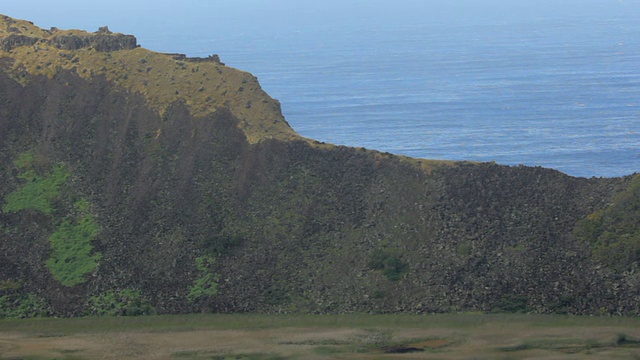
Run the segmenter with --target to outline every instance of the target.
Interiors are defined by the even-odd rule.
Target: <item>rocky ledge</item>
[[[99,28],[99,30],[93,33],[82,32],[78,31],[66,31],[60,30],[54,27],[49,30],[44,30],[39,36],[24,33],[25,28],[19,26],[18,22],[8,17],[3,17],[4,22],[7,26],[3,35],[0,31],[1,38],[0,43],[2,50],[9,51],[22,46],[32,46],[38,43],[46,43],[65,50],[77,50],[83,48],[92,48],[100,52],[106,52],[122,50],[130,50],[138,47],[136,36],[117,33],[112,33],[107,26]]]

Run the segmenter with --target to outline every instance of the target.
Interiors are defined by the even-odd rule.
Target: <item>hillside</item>
[[[322,144],[301,137],[284,121],[278,102],[263,92],[254,76],[223,65],[217,56],[197,60],[180,55],[155,53],[138,46],[134,36],[112,33],[105,27],[94,33],[72,30],[43,30],[28,22],[0,17],[0,298],[0,316],[15,316],[219,312],[291,313],[506,311],[589,314],[637,314],[640,310],[640,280],[635,272],[638,262],[638,177],[602,179],[574,178],[550,169],[411,159],[367,150]],[[629,253],[623,267],[609,254]]]

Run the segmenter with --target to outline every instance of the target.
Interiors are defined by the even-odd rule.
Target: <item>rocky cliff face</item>
[[[240,312],[311,312],[315,313],[366,312],[518,311],[637,314],[640,283],[633,271],[613,270],[594,255],[593,244],[577,235],[573,228],[591,214],[608,209],[629,186],[633,178],[595,179],[573,178],[550,169],[409,159],[367,150],[319,144],[298,136],[284,121],[277,102],[264,93],[253,76],[222,65],[217,57],[195,60],[173,55],[152,53],[104,29],[93,35],[41,30],[30,23],[4,17],[0,24],[3,48],[0,59],[0,316],[166,313],[201,311]],[[82,36],[90,40],[57,42],[60,36]]]
[[[9,52],[18,47],[27,46],[32,46],[38,43],[49,45],[64,50],[78,50],[84,48],[90,48],[100,52],[106,52],[122,50],[130,50],[137,47],[137,40],[133,35],[115,34],[109,31],[108,27],[101,28],[95,33],[89,33],[78,31],[61,31],[55,27],[50,30],[45,30],[37,29],[33,24],[15,20],[3,15],[1,20],[4,30],[4,36],[1,42],[3,52]]]

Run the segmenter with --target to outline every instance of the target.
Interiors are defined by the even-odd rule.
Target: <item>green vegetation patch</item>
[[[598,211],[577,223],[573,233],[579,238],[593,245],[594,256],[601,262],[617,272],[636,270],[640,264],[640,175],[636,175],[626,190],[619,194],[608,208]]]
[[[45,263],[55,279],[63,285],[71,287],[84,282],[87,274],[96,270],[101,253],[92,254],[93,250],[91,243],[100,233],[100,227],[95,223],[94,218],[89,212],[90,204],[86,199],[81,199],[75,202],[73,210],[67,212],[75,215],[56,220],[54,214],[64,213],[64,208],[60,209],[56,208],[56,200],[63,197],[69,198],[70,194],[62,194],[64,186],[71,174],[65,164],[48,165],[31,150],[18,155],[13,165],[20,171],[18,178],[24,181],[22,186],[7,195],[2,211],[6,213],[17,212],[23,210],[36,210],[52,217],[58,228],[49,236],[49,242],[52,249],[51,256]]]
[[[91,244],[92,240],[96,238],[100,231],[99,227],[94,221],[93,217],[89,214],[85,214],[76,224],[68,220],[64,220],[57,230],[50,236],[49,240],[53,251],[49,259],[46,264],[54,277],[62,284],[70,287],[81,283],[85,281],[85,275],[95,270],[101,257],[100,253],[92,254],[93,248]]]
[[[13,295],[8,295],[0,296],[0,319],[9,318],[28,318],[45,317],[50,315],[49,306],[45,300],[32,294],[27,294],[21,295],[15,294]]]
[[[202,256],[197,258],[196,259],[196,265],[200,276],[196,279],[187,296],[187,299],[192,302],[198,300],[208,297],[214,296],[217,294],[217,290],[219,275],[214,273],[211,269],[215,262],[215,258],[208,256]]]
[[[386,278],[391,281],[398,281],[408,269],[408,264],[402,260],[397,252],[387,249],[377,249],[372,254],[368,263],[368,267],[373,270],[380,270]]]
[[[529,311],[528,304],[529,297],[525,295],[505,294],[497,301],[493,304],[492,308],[492,312],[497,313],[525,313]]]
[[[109,291],[90,298],[89,305],[87,311],[87,315],[102,316],[129,316],[152,315],[156,313],[155,309],[148,300],[144,299],[139,291],[128,289],[124,289],[119,291]]]
[[[56,165],[50,172],[43,174],[39,174],[35,167],[35,155],[31,152],[27,152],[20,155],[13,164],[22,172],[18,177],[26,182],[20,188],[7,195],[2,211],[6,213],[17,212],[23,210],[37,210],[49,215],[53,213],[54,209],[53,201],[59,197],[61,188],[71,174],[63,164]]]

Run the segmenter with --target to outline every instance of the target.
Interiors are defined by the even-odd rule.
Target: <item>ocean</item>
[[[501,1],[456,1],[450,2],[401,0],[397,2],[344,0],[316,4],[290,1],[242,0],[208,3],[187,0],[180,8],[147,9],[135,2],[131,12],[140,11],[136,17],[108,9],[85,16],[80,23],[61,16],[58,23],[45,11],[28,18],[38,25],[93,30],[108,24],[112,30],[136,35],[141,45],[152,50],[204,57],[216,53],[227,65],[256,74],[266,92],[281,101],[286,120],[301,135],[324,142],[373,149],[420,158],[495,162],[508,165],[544,166],[580,177],[609,177],[640,173],[640,0],[528,1],[508,5]]]

